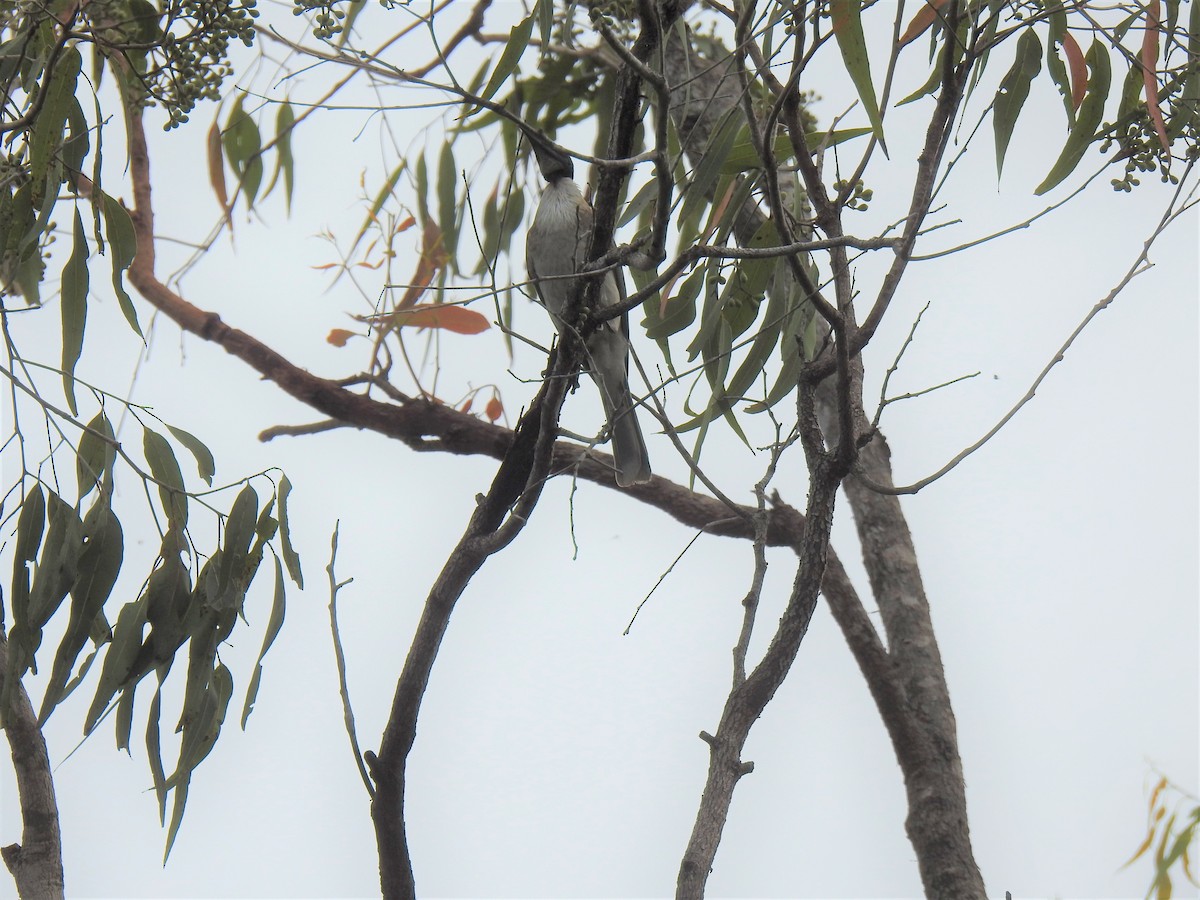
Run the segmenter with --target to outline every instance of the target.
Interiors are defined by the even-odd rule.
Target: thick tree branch
[[[5,683],[5,673],[9,672],[7,637],[0,628],[0,697],[8,698],[7,708],[0,711],[0,721],[9,744],[19,798],[23,827],[21,843],[0,847],[0,856],[15,880],[18,896],[25,900],[54,900],[65,897],[60,826],[48,751],[29,697],[19,678],[11,684]]]

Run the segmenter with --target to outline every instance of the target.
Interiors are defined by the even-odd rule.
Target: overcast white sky
[[[1197,220],[1194,214],[1159,239],[1147,272],[1094,322],[1031,403],[995,440],[945,479],[903,502],[914,533],[958,718],[976,856],[994,896],[1124,898],[1144,895],[1149,868],[1119,869],[1144,835],[1146,786],[1160,770],[1194,793],[1198,788],[1198,549]],[[409,826],[421,896],[526,897],[656,897],[671,894],[708,762],[698,731],[716,727],[752,561],[746,544],[703,537],[661,585],[627,638],[621,634],[633,611],[693,533],[611,490],[556,480],[521,538],[482,570],[458,607],[426,697],[411,767]],[[328,626],[326,566],[334,522],[340,521],[341,624],[361,742],[375,749],[423,597],[494,471],[495,461],[414,453],[377,435],[347,431],[259,444],[262,428],[317,418],[230,357],[160,320],[134,386],[134,399],[210,444],[223,480],[281,465],[293,482],[294,538],[303,556],[307,591],[290,593],[287,622],[267,663],[257,707],[244,734],[231,722],[193,781],[187,815],[168,866],[161,866],[163,836],[135,719],[133,758],[115,752],[107,724],[72,757],[90,692],[59,709],[47,727],[62,812],[68,895],[75,897],[366,897],[378,892],[373,828],[344,732]],[[977,370],[981,377],[889,409],[884,419],[900,483],[927,475],[989,428],[1017,399],[1086,311],[1124,275],[1161,212],[1167,193],[1154,181],[1128,197],[1108,191],[1105,178],[1089,193],[1036,226],[968,252],[915,267],[867,356],[874,391],[923,304],[932,304],[893,386],[910,392]],[[837,629],[821,605],[790,678],[754,729],[745,754],[757,767],[739,786],[710,885],[712,897],[910,897],[920,895],[899,770],[866,689]],[[318,233],[329,228],[345,245],[364,216],[364,203],[396,161],[368,110],[321,115],[295,138],[299,187],[290,219],[274,197],[252,224],[238,209],[236,243],[224,236],[183,282],[184,295],[324,376],[356,372],[364,344],[332,349],[323,338],[365,305],[349,285],[311,267],[336,259]],[[1061,146],[1062,107],[1044,84],[1014,138],[1000,191],[988,134],[953,172],[941,220],[962,219],[921,246],[938,250],[1021,220],[1048,202],[1031,195]],[[182,131],[154,137],[154,172],[160,232],[199,241],[218,218],[203,165],[209,104]],[[542,361],[526,353],[510,365],[497,332],[442,339],[444,396],[453,401],[463,384],[499,383],[510,411],[531,398]],[[80,375],[120,394],[128,389],[139,349],[106,291],[95,296]],[[876,200],[856,232],[896,218],[927,113],[928,101],[894,112],[888,130],[892,162],[868,173]],[[705,449],[705,467],[739,500],[766,464],[734,440],[715,435]],[[220,654],[245,690],[271,599],[263,584],[246,605],[251,626]],[[23,351],[56,361],[58,318],[52,307],[12,322]],[[791,554],[772,553],[758,645],[778,617],[793,575]],[[134,597],[158,540],[127,528],[127,555],[138,561],[111,607]],[[830,59],[817,113],[826,121],[850,106],[852,89]],[[0,770],[0,841],[20,839],[10,770]],[[835,528],[835,546],[867,596],[846,506]],[[272,91],[312,101],[332,74],[318,68]],[[656,474],[687,478],[665,437],[649,439]],[[598,407],[584,389],[572,402],[567,424],[594,431]],[[790,503],[804,504],[803,471],[783,471],[777,486]],[[507,31],[517,7],[499,3],[488,13],[487,31]],[[546,338],[549,325],[534,307],[521,310],[520,328]],[[417,44],[395,50],[393,63],[412,66],[426,57]],[[856,277],[871,295],[880,266],[866,263]],[[127,477],[121,499],[135,508],[141,488]],[[373,298],[383,277],[363,269],[360,279]],[[465,52],[456,71],[465,80],[479,63]],[[370,8],[377,29],[401,20]],[[392,120],[408,140],[412,114]],[[365,88],[342,103],[374,103]]]

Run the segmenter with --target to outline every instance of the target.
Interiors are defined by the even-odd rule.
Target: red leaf
[[[327,343],[337,347],[344,347],[350,338],[355,336],[354,332],[344,329],[332,329],[326,339]]]
[[[905,31],[899,40],[898,46],[902,47],[913,41],[928,29],[938,17],[938,11],[946,4],[948,0],[926,0],[925,5],[914,15]]]
[[[480,313],[455,305],[427,304],[396,310],[389,318],[398,327],[442,328],[460,334],[469,335],[481,333],[491,327],[489,320]]]
[[[1062,47],[1068,63],[1072,90],[1072,105],[1077,112],[1086,96],[1087,82],[1087,68],[1084,54],[1078,44],[1069,31],[1065,31],[1063,36]]]
[[[1160,4],[1159,0],[1151,0],[1146,11],[1147,20],[1144,34],[1140,60],[1142,67],[1147,110],[1164,150],[1169,150],[1169,141],[1166,133],[1165,124],[1157,96],[1158,88],[1156,69],[1159,50],[1159,35],[1161,28],[1161,23],[1159,18]]]
[[[485,412],[489,420],[495,422],[503,415],[503,408],[502,403],[498,397],[493,396],[486,405]]]

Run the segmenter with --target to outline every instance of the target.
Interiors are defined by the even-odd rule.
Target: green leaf
[[[1002,172],[1004,158],[1018,117],[1028,96],[1032,80],[1040,72],[1042,63],[1042,44],[1033,29],[1026,29],[1018,40],[1013,65],[1001,81],[994,102],[993,123],[994,127],[997,171],[998,175]]]
[[[146,644],[139,655],[135,674],[139,675],[159,666],[169,666],[188,635],[186,626],[192,598],[192,585],[188,569],[179,556],[184,544],[173,529],[164,537],[159,564],[149,577],[144,595],[146,603],[146,620],[152,627]]]
[[[538,21],[543,50],[541,55],[545,56],[551,41],[555,12],[553,0],[537,0],[534,11]]]
[[[725,163],[737,139],[740,128],[738,120],[730,115],[711,135],[702,157],[694,172],[692,179],[686,190],[678,218],[680,222],[687,222],[698,215],[711,198],[718,195],[716,188],[717,182]]]
[[[227,158],[241,182],[248,209],[252,208],[263,177],[263,166],[261,150],[261,136],[257,125],[252,117],[243,108],[244,94],[239,96],[232,109],[222,138]]]
[[[653,177],[637,191],[633,197],[626,205],[617,222],[617,227],[621,228],[633,221],[656,200],[658,193],[658,182],[657,177]]]
[[[423,226],[430,218],[428,199],[429,195],[428,166],[423,149],[418,155],[415,174],[417,202],[420,220]]]
[[[181,529],[187,526],[188,508],[183,478],[176,458],[168,440],[147,427],[144,431],[143,448],[144,454],[153,476],[159,483],[158,487],[161,503],[169,522]]]
[[[70,136],[64,141],[60,155],[64,165],[69,172],[81,172],[83,163],[90,148],[90,140],[87,120],[78,99],[72,95],[72,101],[67,114],[67,124]]]
[[[84,523],[84,534],[87,541],[79,564],[79,576],[71,590],[72,601],[68,623],[56,653],[51,673],[39,714],[39,724],[43,724],[56,706],[69,693],[68,680],[77,658],[87,641],[91,624],[101,611],[115,584],[123,558],[123,532],[119,521],[112,512],[107,497],[101,496],[89,511]]]
[[[288,499],[293,486],[284,474],[281,479],[278,491],[279,513],[279,531],[282,554],[289,576],[298,587],[303,591],[303,578],[300,559],[291,540],[288,507]]]
[[[84,551],[84,537],[83,524],[73,506],[65,502],[54,491],[49,491],[47,499],[47,528],[40,560],[35,572],[29,598],[27,624],[35,631],[39,631],[57,610],[69,592],[80,572],[80,561]]]
[[[131,218],[119,201],[104,193],[102,210],[105,223],[105,233],[112,255],[112,283],[121,309],[129,325],[139,337],[144,339],[133,303],[123,285],[122,274],[131,265],[137,250],[136,235]]]
[[[245,699],[240,723],[243,730],[254,705],[259,688],[263,669],[262,662],[281,629],[285,615],[285,596],[282,565],[278,557],[275,557],[275,576],[273,602],[263,642]]]
[[[847,71],[853,82],[875,135],[886,153],[881,115],[873,84],[865,38],[861,21],[861,0],[831,0],[830,9],[833,30]]]
[[[648,337],[660,342],[690,326],[696,317],[696,308],[697,300],[704,285],[706,274],[704,267],[697,267],[684,281],[673,296],[669,299],[660,313],[657,307],[647,310],[647,315],[644,321]]]
[[[763,169],[763,162],[754,145],[748,126],[742,125],[739,133],[721,168],[721,174],[735,174],[755,169]],[[776,164],[782,164],[793,157],[793,148],[790,140],[786,134],[780,133],[775,136],[773,148]],[[865,129],[869,133],[871,129]]]
[[[61,277],[62,357],[62,373],[65,395],[72,415],[78,415],[74,389],[74,371],[81,354],[86,323],[87,305],[86,301],[89,284],[89,275],[87,263],[89,252],[82,216],[76,203],[72,251],[64,266]]]
[[[114,725],[117,750],[130,751],[130,738],[134,708],[136,685],[132,685],[122,692],[118,700]]]
[[[517,68],[530,40],[535,18],[536,10],[511,29],[510,36],[482,95],[483,99],[490,100]]]
[[[147,756],[151,771],[153,784],[159,805],[160,825],[165,825],[165,817],[167,786],[162,760],[161,745],[161,702],[162,680],[160,677],[147,717],[146,740]]]
[[[120,689],[129,676],[142,644],[142,635],[146,622],[146,600],[142,598],[124,605],[119,614],[113,630],[113,637],[105,656],[95,696],[85,719],[84,734],[89,734],[94,730],[114,694]]]
[[[813,150],[820,148],[829,148],[858,138],[872,133],[874,129],[867,127],[853,128],[811,132],[806,135],[806,145]]]
[[[247,483],[239,493],[226,519],[217,578],[216,596],[210,598],[210,602],[216,609],[227,608],[234,598],[245,592],[243,569],[251,541],[254,537],[258,511],[258,497],[253,488]]]
[[[76,460],[76,471],[79,496],[81,500],[101,483],[106,473],[110,472],[116,455],[115,438],[111,424],[102,409],[88,424],[80,439]]]
[[[455,255],[458,241],[457,204],[456,199],[458,174],[451,143],[447,142],[443,146],[439,159],[438,178],[439,222],[443,233],[443,248],[452,259]]]
[[[32,565],[37,557],[45,525],[45,498],[40,484],[35,484],[22,502],[17,523],[14,551],[11,607],[13,620],[8,636],[9,644],[8,665],[0,700],[5,705],[9,702],[11,687],[33,663],[33,655],[36,648],[35,638],[29,626]]]
[[[211,486],[215,470],[215,461],[211,452],[203,442],[193,435],[185,430],[168,425],[168,429],[174,438],[192,454],[196,461],[199,475],[206,483]]]
[[[57,196],[62,174],[62,167],[52,165],[52,161],[63,147],[65,126],[75,100],[75,89],[81,66],[81,55],[73,44],[65,50],[56,61],[44,90],[41,108],[34,120],[29,147],[30,170],[34,173],[34,205],[44,209],[52,207]]]
[[[1102,120],[1111,80],[1111,70],[1107,46],[1095,39],[1085,58],[1089,69],[1087,92],[1078,112],[1075,124],[1071,131],[1058,159],[1045,179],[1035,191],[1035,195],[1042,195],[1058,185],[1073,172],[1094,140]]]
[[[290,102],[285,100],[280,106],[276,118],[276,169],[272,179],[272,184],[281,170],[283,175],[287,210],[290,215],[294,188],[294,160],[291,141],[295,119],[295,114]]]

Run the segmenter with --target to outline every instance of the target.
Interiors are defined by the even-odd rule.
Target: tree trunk
[[[19,897],[29,900],[56,900],[65,896],[60,827],[48,751],[29,697],[21,681],[17,679],[8,685],[5,680],[8,669],[8,647],[6,635],[0,630],[0,697],[7,697],[7,708],[0,712],[0,720],[8,740],[16,778],[23,826],[21,843],[0,847],[0,855],[15,880]]]

